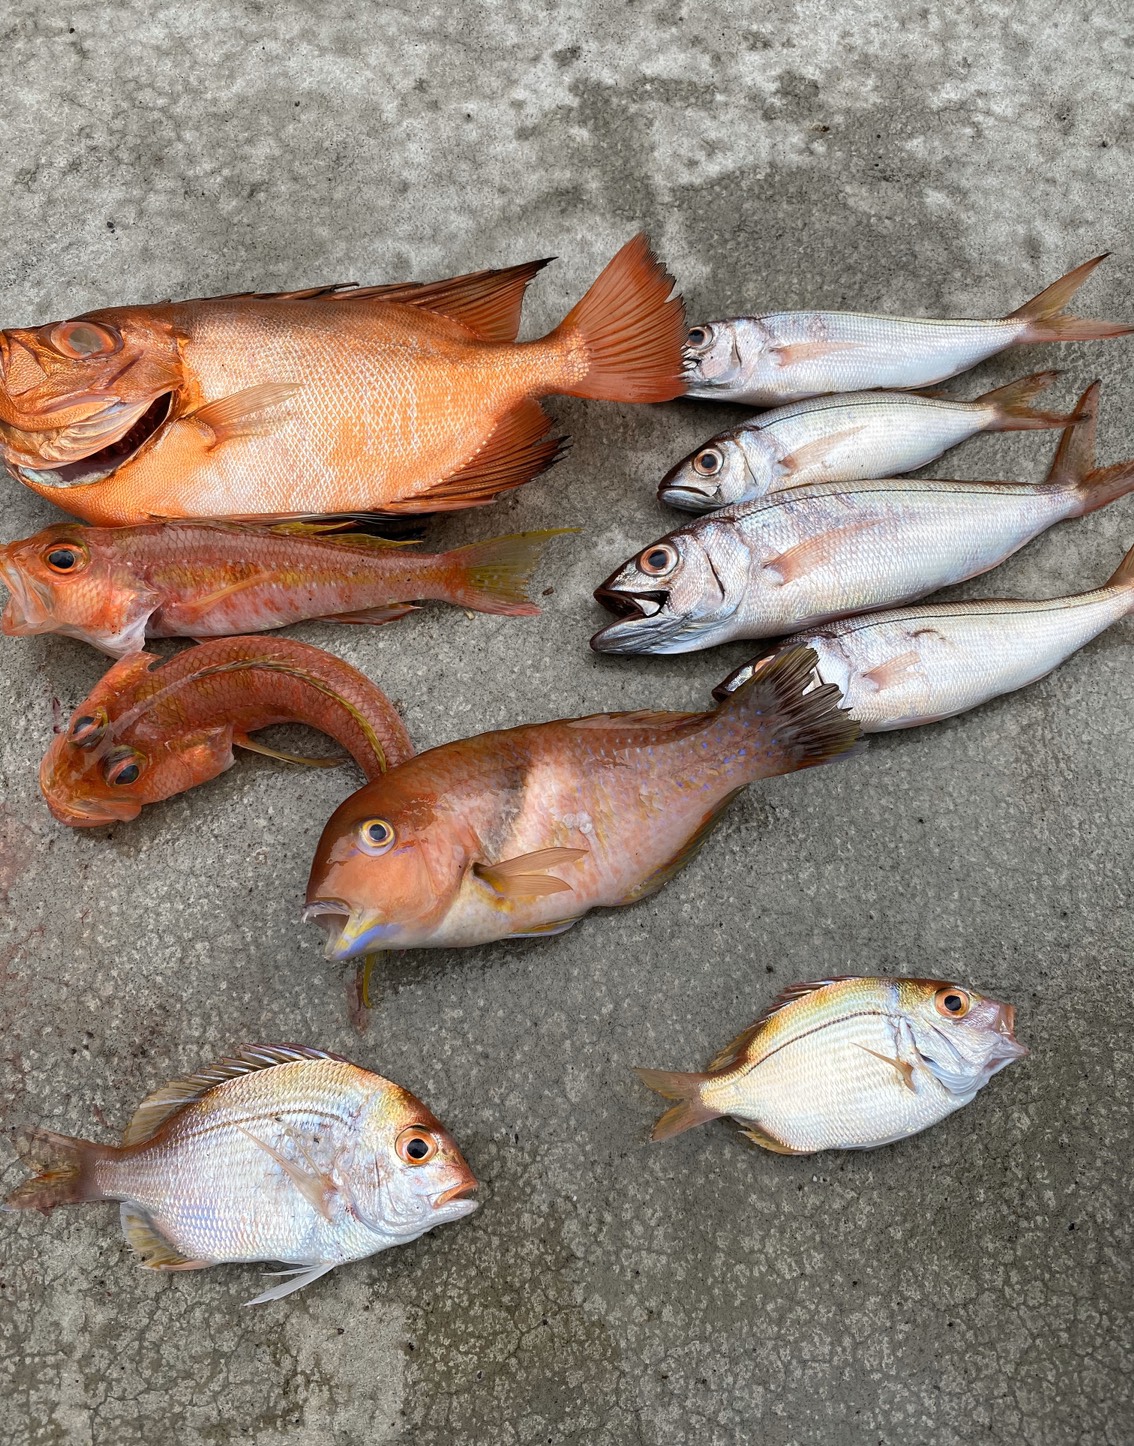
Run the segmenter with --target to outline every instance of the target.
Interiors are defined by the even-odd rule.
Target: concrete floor
[[[56,698],[70,711],[105,663],[68,639],[1,643],[0,942],[4,1013],[2,1125],[34,1121],[111,1140],[144,1092],[246,1040],[302,1040],[344,1052],[418,1092],[451,1127],[484,1185],[480,1213],[406,1248],[336,1273],[284,1304],[244,1311],[260,1271],[236,1266],[166,1279],[134,1268],[109,1207],[2,1221],[0,1438],[5,1442],[359,1446],[363,1443],[737,1443],[783,1446],[1129,1443],[1132,1412],[1130,870],[1134,627],[1124,623],[1032,689],[949,724],[877,741],[859,761],[754,789],[686,874],[643,907],[593,917],[561,940],[392,958],[381,974],[382,1006],[361,1038],[349,1022],[343,980],[297,912],[316,836],[354,779],[244,757],[226,777],[114,831],[70,833],[47,816],[34,782]],[[528,335],[552,326],[626,236],[645,226],[682,284],[692,318],[810,304],[945,316],[1001,314],[1095,252],[1115,251],[1082,300],[1089,314],[1134,317],[1128,12],[1118,0],[925,7],[586,2],[555,20],[532,3],[391,5],[239,0],[28,4],[4,18],[2,322],[37,323],[105,304],[337,281],[424,278],[559,253],[531,290]],[[590,589],[633,548],[673,525],[653,496],[658,476],[727,415],[689,402],[649,410],[559,401],[550,408],[576,445],[554,472],[489,511],[433,527],[442,544],[517,528],[582,523],[585,536],[557,544],[542,585],[555,588],[541,620],[486,619],[435,606],[388,630],[298,628],[368,671],[399,701],[419,747],[526,720],[620,707],[701,705],[744,648],[668,660],[596,659],[585,646],[600,616]],[[890,1150],[793,1160],[760,1154],[723,1122],[655,1149],[644,1142],[657,1107],[629,1066],[698,1067],[785,983],[836,970],[954,976],[1016,1003],[1030,1054],[945,1125]],[[971,593],[1044,596],[1096,584],[1134,540],[1134,501],[1051,531]],[[962,396],[1047,364],[1067,368],[1060,401],[1103,376],[1102,460],[1134,455],[1129,344],[1009,355],[956,385]],[[1052,443],[1044,435],[980,440],[941,464],[947,475],[1038,478]],[[26,535],[54,515],[13,483],[5,491],[4,537]],[[3,1185],[21,1177],[4,1144]]]

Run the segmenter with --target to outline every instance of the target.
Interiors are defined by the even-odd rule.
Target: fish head
[[[55,736],[40,765],[39,783],[49,809],[59,821],[74,827],[94,827],[135,819],[145,805],[178,794],[222,772],[233,762],[231,725],[225,723],[208,728],[179,728],[177,707],[162,710],[151,672],[161,658],[145,652],[131,654],[112,666],[72,716],[66,728]]]
[[[317,920],[327,932],[326,957],[343,960],[367,953],[428,943],[433,927],[443,918],[460,889],[462,879],[475,854],[470,827],[445,806],[436,789],[409,761],[350,796],[331,816],[318,845],[307,888],[305,918]]]
[[[479,1185],[451,1134],[417,1098],[392,1082],[384,1080],[371,1096],[359,1119],[359,1134],[351,1177],[351,1196],[360,1217],[370,1230],[392,1242],[414,1238],[429,1229],[468,1216],[478,1207],[474,1197]]]
[[[769,491],[776,474],[777,455],[772,444],[758,429],[748,428],[719,434],[670,470],[659,485],[658,496],[663,503],[691,512],[706,512],[763,496]]]
[[[141,307],[93,312],[71,320],[29,329],[0,331],[0,441],[6,462],[18,477],[22,471],[42,472],[48,485],[67,486],[99,480],[132,455],[161,427],[172,409],[173,397],[184,381],[178,339],[163,308]]]
[[[11,593],[0,619],[0,627],[7,636],[23,636],[55,632],[77,637],[116,655],[140,650],[144,644],[145,624],[158,599],[119,561],[111,530],[86,528],[76,523],[62,523],[47,528],[33,536],[0,546],[0,579]]]
[[[723,393],[733,393],[742,389],[751,372],[772,341],[771,334],[758,318],[734,318],[695,325],[689,329],[684,350],[684,373],[687,395],[712,398]]]
[[[926,1067],[950,1093],[963,1099],[971,1097],[996,1073],[1028,1052],[1014,1037],[1015,1008],[948,981],[911,979],[900,984],[901,1011],[908,1022],[917,1051]]]
[[[620,567],[595,590],[594,597],[618,619],[595,633],[590,644],[598,652],[620,654],[673,654],[697,650],[725,640],[728,626],[741,602],[748,571],[748,553],[742,546],[737,554],[732,528],[714,516],[658,539]]]

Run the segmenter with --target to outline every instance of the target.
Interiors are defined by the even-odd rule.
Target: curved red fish
[[[621,401],[663,401],[683,394],[684,319],[671,279],[640,235],[625,245],[562,323],[541,340],[516,342],[524,289],[543,261],[431,283],[229,297],[99,310],[69,321],[0,333],[0,447],[12,473],[36,492],[86,520],[110,525],[189,517],[285,517],[370,512],[426,512],[480,505],[534,477],[561,454],[538,399],[555,393]]]
[[[135,819],[144,805],[165,799],[216,776],[232,765],[234,746],[295,762],[327,764],[328,760],[307,759],[272,750],[248,735],[276,723],[297,722],[316,728],[340,742],[370,780],[414,755],[401,719],[384,693],[358,670],[321,649],[286,638],[237,637],[212,640],[163,660],[152,653],[135,653],[114,664],[74,713],[65,731],[55,737],[42,762],[38,779],[47,804],[57,820],[79,828]]]

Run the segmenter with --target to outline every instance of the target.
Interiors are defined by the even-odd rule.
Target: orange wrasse
[[[341,743],[370,780],[414,755],[401,719],[384,693],[356,669],[321,649],[286,638],[238,637],[212,640],[163,660],[153,653],[134,653],[112,666],[49,747],[40,767],[40,786],[52,814],[71,826],[95,826],[134,819],[144,805],[168,798],[215,777],[232,765],[234,746],[293,762],[328,764],[276,751],[247,736],[252,732],[282,722],[298,722],[316,728]]]
[[[479,505],[532,479],[562,452],[538,399],[555,393],[616,401],[663,401],[683,394],[683,309],[671,279],[640,235],[625,245],[562,323],[542,340],[516,342],[524,289],[543,261],[431,283],[257,294],[99,310],[67,322],[0,333],[0,445],[11,472],[34,491],[92,523],[123,524],[184,517],[286,517],[368,512],[427,512]]]
[[[194,1270],[225,1262],[276,1260],[289,1264],[282,1281],[248,1304],[280,1299],[342,1264],[362,1259],[474,1212],[477,1182],[448,1131],[419,1100],[398,1085],[328,1052],[299,1045],[250,1045],[196,1073],[170,1082],[143,1100],[116,1146],[34,1129],[21,1142],[21,1154],[37,1173],[7,1197],[6,1209],[50,1211],[59,1205],[118,1200],[123,1235],[144,1268],[162,1271]]]
[[[805,694],[816,659],[811,649],[787,651],[714,710],[703,713],[636,712],[563,720],[480,735],[424,752],[356,793],[337,809],[322,834],[309,879],[306,912],[328,928],[327,956],[338,959],[394,948],[461,946],[562,932],[593,908],[628,905],[658,891],[694,855],[729,805],[748,783],[826,762],[854,745],[859,730],[837,707],[837,690],[827,686]]]
[[[230,523],[185,521],[116,528],[93,528],[65,522],[0,548],[0,577],[12,594],[0,620],[4,633],[19,636],[54,632],[76,637],[116,657],[141,650],[147,637],[235,635],[269,630],[314,617],[377,625],[406,615],[411,600],[436,598],[485,612],[516,616],[539,614],[526,589],[546,541],[569,528],[495,538],[441,554],[420,554],[362,533],[326,535]]]

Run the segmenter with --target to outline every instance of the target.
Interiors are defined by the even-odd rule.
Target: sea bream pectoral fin
[[[308,1163],[306,1169],[296,1161],[289,1159],[267,1142],[254,1135],[238,1124],[237,1129],[272,1158],[314,1209],[328,1221],[334,1218],[334,1204],[340,1193],[332,1176],[315,1165],[300,1142],[299,1148]]]

